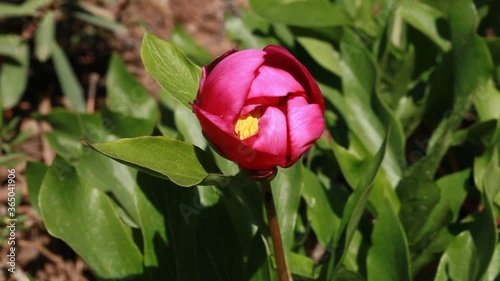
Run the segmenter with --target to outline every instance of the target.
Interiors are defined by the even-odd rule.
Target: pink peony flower
[[[215,147],[221,155],[239,164],[240,168],[247,170],[265,171],[274,170],[277,166],[288,167],[294,164],[301,156],[321,135],[324,129],[324,101],[318,85],[305,67],[284,48],[271,45],[261,50],[252,49],[240,51],[230,50],[204,68],[197,97],[192,107],[201,125],[204,135]]]

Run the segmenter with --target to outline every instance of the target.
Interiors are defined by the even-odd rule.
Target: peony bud
[[[284,48],[271,45],[261,50],[252,49],[240,51],[231,50],[204,67],[197,97],[192,107],[200,123],[205,136],[215,147],[221,155],[239,164],[241,169],[260,171],[274,170],[277,166],[288,167],[294,164],[301,156],[321,135],[324,129],[324,101],[319,87],[306,68]]]

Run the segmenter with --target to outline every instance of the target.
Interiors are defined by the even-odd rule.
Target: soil
[[[215,57],[235,46],[225,36],[223,19],[225,13],[233,13],[238,9],[248,6],[247,0],[158,0],[132,1],[128,0],[106,1],[85,0],[80,2],[95,4],[101,7],[127,28],[125,32],[119,35],[97,28],[77,20],[67,20],[63,15],[57,26],[58,41],[66,52],[86,91],[96,85],[98,98],[104,96],[104,77],[111,52],[118,52],[125,61],[128,67],[153,94],[158,90],[158,86],[145,71],[140,59],[139,52],[143,35],[146,30],[164,39],[168,39],[173,27],[179,24]],[[16,187],[21,196],[21,202],[16,206],[17,217],[23,219],[17,224],[16,235],[16,274],[11,274],[6,270],[8,246],[0,244],[0,280],[29,280],[29,276],[39,281],[76,280],[97,280],[85,262],[69,247],[62,241],[49,235],[40,217],[30,204],[24,173],[26,161],[16,166]],[[50,125],[35,120],[31,117],[33,113],[47,113],[54,107],[68,105],[60,93],[56,76],[53,69],[47,67],[47,63],[41,63],[32,58],[28,87],[22,101],[14,108],[4,112],[4,120],[8,121],[15,117],[22,117],[15,132],[31,131],[28,140],[13,149],[26,153],[29,161],[39,161],[50,165],[56,155],[43,138],[43,133],[50,130]],[[0,224],[3,228],[0,232],[0,239],[6,235],[5,220],[7,213],[7,169],[0,166]],[[22,19],[19,25],[14,24],[10,32],[20,34],[36,21],[36,17]],[[76,45],[72,43],[72,38],[75,34],[81,37]]]

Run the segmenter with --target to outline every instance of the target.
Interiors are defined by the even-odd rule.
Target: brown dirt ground
[[[223,19],[224,13],[233,12],[239,8],[248,6],[247,0],[149,0],[139,1],[119,0],[112,4],[105,4],[111,1],[98,1],[86,0],[86,2],[99,5],[112,14],[121,23],[127,27],[127,32],[120,37],[104,31],[92,31],[101,35],[102,39],[94,41],[92,45],[64,46],[70,40],[63,36],[77,32],[84,33],[93,28],[85,24],[76,22],[58,28],[59,42],[63,45],[85,89],[89,89],[90,84],[97,84],[98,94],[103,91],[104,85],[103,78],[111,51],[117,51],[126,62],[129,68],[153,94],[159,87],[146,73],[140,60],[139,51],[143,34],[147,30],[166,40],[174,26],[179,24],[215,57],[235,46],[225,37]],[[27,273],[38,281],[77,280],[96,280],[86,263],[73,252],[64,242],[49,235],[37,213],[30,206],[24,174],[26,161],[16,167],[17,180],[16,185],[22,196],[22,203],[17,206],[17,215],[26,217],[16,233],[17,247],[16,274],[10,274],[6,270],[7,247],[0,245],[0,280],[28,280]],[[55,156],[43,137],[43,132],[50,130],[50,126],[29,117],[34,112],[47,113],[54,107],[66,104],[53,81],[41,72],[42,66],[34,62],[30,71],[30,82],[26,95],[16,108],[4,112],[4,119],[9,119],[15,116],[22,116],[18,131],[31,130],[30,139],[16,149],[27,153],[30,161],[39,161],[50,164]],[[6,186],[7,170],[0,166],[0,219],[6,215],[7,190]]]

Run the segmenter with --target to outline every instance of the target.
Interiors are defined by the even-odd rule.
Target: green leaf
[[[367,205],[369,196],[371,190],[376,176],[380,168],[386,152],[386,148],[389,136],[388,134],[374,157],[370,160],[364,177],[360,181],[358,185],[348,200],[344,208],[340,225],[336,233],[332,244],[335,248],[329,264],[329,271],[328,269],[329,280],[333,277],[341,264],[347,252],[348,248]]]
[[[193,143],[196,146],[204,150],[207,146],[207,142],[202,132],[201,126],[198,120],[191,110],[189,110],[184,107],[178,106],[174,111],[175,123],[177,128],[187,142]]]
[[[270,44],[278,44],[278,41],[271,37],[267,37],[261,36],[254,34],[252,26],[248,26],[252,23],[247,23],[242,19],[238,17],[227,14],[225,18],[224,24],[226,32],[231,40],[239,42],[239,48],[244,49],[261,49]]]
[[[407,238],[411,248],[413,243],[418,243],[425,233],[424,225],[427,223],[432,212],[438,204],[440,200],[440,190],[434,181],[429,180],[425,178],[421,178],[405,177],[398,185],[396,191],[401,203],[401,207],[399,213],[399,217],[406,233]]]
[[[299,161],[291,167],[286,169],[279,169],[276,178],[271,183],[272,190],[281,233],[283,241],[283,246],[285,250],[285,256],[291,250],[294,245],[294,233],[297,216],[297,212],[300,201],[300,196],[303,185],[302,177],[303,179],[302,171],[303,167]]]
[[[500,38],[496,38],[492,39],[486,39],[486,42],[491,54],[493,61],[495,65],[500,65]]]
[[[5,3],[0,3],[0,18],[16,17],[25,16],[29,16],[35,13],[36,9],[27,5],[20,5]]]
[[[125,63],[120,58],[117,54],[113,54],[110,63],[107,74],[107,92],[108,102],[103,113],[103,123],[111,133],[121,137],[134,137],[147,135],[151,134],[159,117],[158,109],[153,98],[145,88],[136,80],[134,76],[127,71]]]
[[[97,126],[101,124],[101,120],[97,114],[80,114],[68,111],[64,109],[60,108],[55,108],[48,115],[37,116],[38,119],[46,121],[51,124],[55,131],[63,132],[76,138],[85,137],[91,137],[85,129],[90,125]]]
[[[112,193],[113,197],[123,210],[125,215],[134,223],[130,224],[134,226],[138,219],[137,211],[134,201],[134,189],[136,170],[125,166],[92,150],[82,149],[80,138],[84,137],[96,142],[111,140],[115,138],[101,127],[101,121],[98,115],[81,114],[55,109],[48,115],[42,117],[42,119],[47,121],[53,126],[54,131],[44,134],[52,148],[62,157],[74,165],[80,178],[90,187],[95,188],[107,194]]]
[[[474,280],[473,276],[473,263],[471,262],[475,254],[472,250],[474,250],[474,243],[472,237],[469,232],[462,232],[455,238],[449,246],[446,252],[441,259],[439,267],[443,267],[442,262],[447,269],[443,269],[450,275],[451,280]],[[449,280],[447,277],[446,280]]]
[[[83,21],[110,31],[115,33],[116,34],[125,34],[127,31],[126,27],[112,19],[106,17],[94,15],[88,13],[80,12],[77,11],[72,13],[74,17]]]
[[[500,275],[500,243],[496,246],[495,250],[494,255],[487,269],[485,274],[481,280],[482,281],[493,281],[497,280]]]
[[[369,250],[368,255],[367,266],[368,276],[367,280],[402,281],[407,281],[411,280],[411,271],[409,251],[404,231],[396,213],[388,203],[387,208],[382,208],[378,209],[378,213],[371,238],[372,246]]]
[[[364,281],[365,279],[363,276],[356,272],[347,270],[345,267],[341,267],[337,272],[334,280],[339,281]]]
[[[342,74],[340,63],[340,55],[330,43],[317,39],[310,37],[297,37],[297,40],[306,50],[316,62],[326,69],[337,75],[337,76],[341,76]]]
[[[199,87],[199,83],[201,76],[201,69],[189,61],[181,50],[174,45],[164,41],[156,37],[150,33],[146,33],[144,37],[141,49],[141,57],[148,73],[153,76],[162,88],[185,106],[190,108],[189,103],[194,101]]]
[[[138,220],[138,214],[134,200],[135,196],[134,192],[135,178],[137,172],[129,167],[122,165],[103,155],[91,150],[83,150],[79,159],[75,164],[77,172],[80,178],[90,187],[96,188],[107,194],[111,192],[116,200],[124,210],[129,217],[136,223]]]
[[[453,216],[451,221],[455,221],[458,219],[462,205],[467,195],[468,187],[469,185],[470,169],[466,169],[466,170],[447,175],[437,180],[437,184],[441,190],[441,199],[447,202],[446,204],[452,212]]]
[[[320,269],[317,265],[311,258],[292,252],[288,256],[288,261],[291,273],[298,276],[297,280],[301,280],[301,278],[305,278],[316,279],[319,277],[319,273]]]
[[[218,196],[220,191],[213,187],[180,188],[171,182],[160,179],[139,171],[138,179],[137,200],[140,216],[141,229],[144,237],[145,261],[146,266],[149,270],[150,280],[162,280],[168,277],[169,280],[184,280],[188,281],[205,280],[242,280],[242,274],[243,256],[241,250],[241,246],[252,242],[252,236],[247,236],[248,240],[242,239],[235,230],[234,225],[231,221],[229,210]],[[248,226],[248,221],[240,221]]]
[[[87,141],[83,140],[84,144],[97,151],[119,162],[162,178],[168,179],[181,186],[187,187],[199,184],[203,182],[205,184],[222,176],[217,170],[216,166],[208,156],[200,149],[188,143],[177,140],[164,137],[137,137],[139,138],[123,139],[110,142],[92,144]]]
[[[55,39],[55,23],[56,25],[55,16],[55,12],[49,10],[43,17],[40,22],[36,31],[34,41],[35,39],[35,55],[39,61],[44,62],[51,57],[52,50],[52,43]]]
[[[451,278],[453,280],[478,280],[486,273],[487,275],[488,266],[494,257],[497,240],[497,232],[495,220],[490,200],[486,193],[482,193],[484,208],[482,212],[475,216],[475,220],[471,222],[467,225],[467,230],[460,233],[450,244],[440,261],[436,280],[447,280]],[[485,187],[485,191],[490,188]]]
[[[1,100],[0,104],[6,109],[13,107],[18,103],[25,91],[28,83],[29,59],[29,45],[25,42],[20,42],[14,45],[15,39],[11,47],[15,50],[12,54],[15,56],[0,63],[0,96]]]
[[[328,27],[348,25],[351,25],[351,20],[346,13],[335,4],[327,1],[319,1],[311,0],[287,2],[276,0],[269,1],[267,0],[250,0],[250,4],[253,11],[259,15],[271,21],[290,25],[306,27]]]
[[[425,4],[419,2],[409,1],[403,1],[400,8],[400,11],[403,19],[411,25],[426,35],[437,45],[446,53],[451,47],[451,42],[443,38],[444,34],[440,34],[440,30],[438,29],[439,19],[444,20],[444,15],[438,10],[432,7]]]
[[[334,208],[338,208],[342,200],[340,195],[337,190],[331,187],[329,190],[322,186],[316,174],[304,167],[303,172],[304,189],[302,187],[302,195],[306,202],[307,206],[307,216],[312,228],[317,236],[320,243],[323,247],[327,247],[331,243],[338,228],[340,224],[340,217],[334,212]]]
[[[28,158],[28,156],[26,154],[22,153],[13,153],[6,155],[2,155],[2,157],[0,159],[0,167],[4,167],[9,168],[14,167],[27,160]]]
[[[500,119],[500,112],[497,110],[500,106],[500,92],[495,86],[493,79],[489,79],[485,84],[480,85],[480,90],[481,92],[474,96],[475,98],[473,101],[479,117],[479,120],[483,121],[495,119]]]
[[[472,94],[479,95],[478,88],[483,88],[487,81],[493,69],[492,63],[488,48],[484,40],[478,37],[476,30],[479,21],[475,7],[470,0],[458,0],[453,2],[450,15],[450,22],[453,47],[453,57],[455,62],[455,82],[456,80],[455,97],[458,99],[465,99]]]
[[[212,57],[210,53],[205,49],[198,44],[195,39],[188,34],[182,27],[183,26],[178,25],[174,29],[171,34],[171,39],[172,43],[176,45],[184,51],[190,60],[191,60],[198,65],[203,66],[208,64],[212,61]]]
[[[3,56],[9,57],[15,59],[19,57],[20,53],[18,47],[22,44],[20,36],[16,35],[6,34],[8,35],[2,34],[0,36],[0,55]]]
[[[335,104],[336,108],[344,107],[342,110],[342,114],[349,128],[361,143],[365,151],[370,155],[374,155],[379,148],[390,125],[393,131],[390,137],[386,158],[383,162],[382,166],[391,185],[395,187],[402,175],[402,166],[404,162],[400,159],[403,153],[404,143],[401,125],[389,111],[380,102],[374,91],[376,76],[376,70],[373,59],[366,49],[366,47],[359,38],[353,31],[346,30],[342,41],[340,47],[344,60],[341,64],[342,72],[342,90],[344,94],[344,101],[341,105]],[[377,106],[372,107],[373,103]]]
[[[150,278],[166,278],[174,280],[197,280],[196,263],[196,241],[194,235],[195,222],[200,210],[194,207],[191,198],[193,194],[191,190],[182,190],[173,183],[139,172],[137,180],[138,184],[135,191],[136,199],[144,246],[144,263],[149,272]],[[185,269],[189,265],[191,270]]]
[[[56,41],[52,41],[52,57],[54,65],[61,87],[63,93],[68,99],[72,107],[75,112],[85,112],[86,108],[85,104],[83,88],[81,86],[65,54]]]
[[[30,203],[39,216],[41,212],[39,205],[39,195],[43,180],[44,177],[49,167],[43,163],[39,162],[28,162],[26,169],[26,178],[27,182],[28,194],[30,199]]]
[[[436,254],[446,249],[449,236],[446,230],[448,225],[457,219],[462,205],[467,195],[468,181],[470,174],[470,169],[465,171],[454,173],[439,179],[436,186],[436,182],[423,178],[407,178],[403,179],[398,187],[397,191],[401,201],[401,205],[399,216],[405,230],[412,255],[412,269],[415,275],[429,262],[433,261],[436,257]]]
[[[49,169],[43,181],[39,197],[40,207],[45,224],[50,234],[61,239],[67,243],[86,261],[100,278],[123,278],[142,274],[142,256],[132,237],[131,233],[120,220],[110,199],[99,190],[89,187],[78,177],[75,168],[58,156]]]

